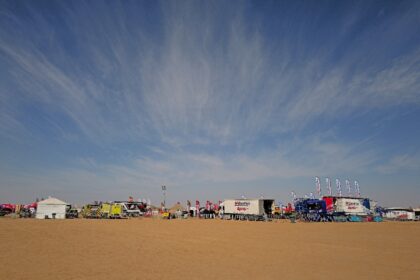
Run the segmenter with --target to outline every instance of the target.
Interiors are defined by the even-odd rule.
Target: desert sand
[[[2,218],[0,222],[0,279],[208,279],[420,279],[420,222],[346,223],[291,223],[287,221],[255,222],[188,219],[184,220],[132,219],[128,220],[33,220]]]

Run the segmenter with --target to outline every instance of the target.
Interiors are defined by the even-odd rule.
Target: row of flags
[[[322,192],[321,181],[320,177],[316,176],[315,179],[316,191],[319,197],[323,196],[322,195]],[[327,195],[331,196],[333,192],[332,189],[331,183],[331,179],[328,177],[325,178],[326,185]],[[342,187],[340,179],[337,178],[335,181],[336,185],[337,196],[343,196]],[[356,179],[354,182],[354,194],[358,197],[362,196],[361,195],[359,183]],[[352,188],[350,180],[346,179],[345,181],[345,185],[347,190],[347,194],[350,196],[352,193]],[[314,195],[311,191],[311,193],[305,195],[304,197],[314,199]],[[291,195],[292,199],[294,200],[297,198],[296,193],[292,190]]]
[[[318,197],[322,195],[320,178],[316,176],[315,178],[316,188],[318,193]],[[342,196],[342,188],[340,179],[337,178],[335,181],[336,185],[337,194],[338,196]],[[354,183],[354,194],[358,197],[362,196],[361,195],[360,188],[359,184],[357,180],[355,180]],[[325,177],[327,192],[327,194],[331,196],[332,192],[331,181],[329,177],[327,177],[326,179]],[[351,195],[352,191],[352,187],[350,182],[351,181],[347,179],[346,178],[345,183],[347,190],[348,195]]]

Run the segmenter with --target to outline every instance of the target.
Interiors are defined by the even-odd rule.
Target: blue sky
[[[363,194],[377,200],[383,205],[420,205],[420,3],[415,1],[120,1],[1,1],[0,10],[0,200],[23,202],[50,195],[75,203],[126,198],[131,194],[136,198],[151,198],[155,205],[161,200],[160,185],[167,185],[169,202],[237,197],[272,197],[283,202],[289,200],[291,190],[300,195],[315,191],[314,176],[321,176],[325,192],[325,177],[358,180]]]

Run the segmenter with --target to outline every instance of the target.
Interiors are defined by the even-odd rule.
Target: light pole
[[[162,185],[163,199],[163,205],[166,210],[166,186],[164,185]]]

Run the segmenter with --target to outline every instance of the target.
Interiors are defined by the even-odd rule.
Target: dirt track
[[[420,223],[376,223],[312,224],[281,222],[249,222],[209,220],[175,220],[167,221],[147,219],[129,220],[19,220],[3,218],[0,222],[0,279],[183,279],[420,279]]]

